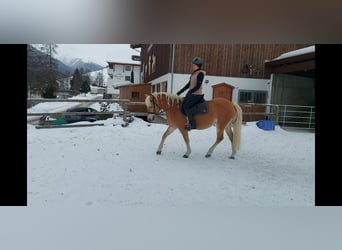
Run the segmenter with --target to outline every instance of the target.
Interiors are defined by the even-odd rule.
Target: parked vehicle
[[[67,123],[67,122],[64,117],[55,117],[51,115],[42,115],[44,116],[40,117],[39,121],[39,125],[59,125]]]
[[[86,114],[77,114],[65,115],[65,119],[68,123],[72,123],[82,121],[87,121],[92,122],[97,121],[97,113],[96,115],[97,110],[93,108],[89,107],[74,107],[76,108],[71,108],[65,111],[68,112],[83,112]]]

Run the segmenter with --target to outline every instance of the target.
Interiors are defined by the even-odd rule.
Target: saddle
[[[194,115],[200,114],[204,114],[208,112],[208,104],[206,100],[202,100],[202,101],[196,104],[190,109],[187,111]]]

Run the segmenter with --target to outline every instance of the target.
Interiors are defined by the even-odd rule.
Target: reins
[[[164,113],[169,110],[173,108],[175,105],[175,101],[172,105],[165,109],[163,108],[155,101],[156,97],[154,95],[150,95],[152,97],[151,99],[153,110],[153,112],[148,112],[146,113],[157,114],[162,114],[162,112],[156,112],[155,109],[156,111],[156,106],[161,110],[165,111],[164,112]]]

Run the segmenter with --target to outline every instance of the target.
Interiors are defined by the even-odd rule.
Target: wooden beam
[[[286,73],[299,71],[303,71],[314,70],[315,68],[315,61],[313,60],[309,60],[311,61],[307,61],[289,64],[285,64],[281,65],[273,66],[271,70],[274,73]]]

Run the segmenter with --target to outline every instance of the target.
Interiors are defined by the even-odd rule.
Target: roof
[[[315,46],[313,45],[308,47],[284,53],[277,57],[273,59],[268,61],[266,59],[266,62],[275,61],[287,58],[295,57],[304,55],[306,54],[315,53]]]
[[[284,73],[296,75],[313,78],[315,77],[315,46],[310,46],[308,47],[292,51],[282,54],[274,59],[265,61],[265,71],[269,73],[269,74],[274,73]]]
[[[136,66],[140,66],[140,61],[139,63],[135,63],[131,61],[125,61],[127,62],[122,61],[118,62],[120,61],[107,61],[107,62],[109,66],[112,65],[117,65],[115,64],[120,65],[129,65]]]
[[[116,83],[115,88],[128,87],[133,86],[138,87],[140,86],[151,85],[151,83],[120,83],[122,84],[117,84]]]

